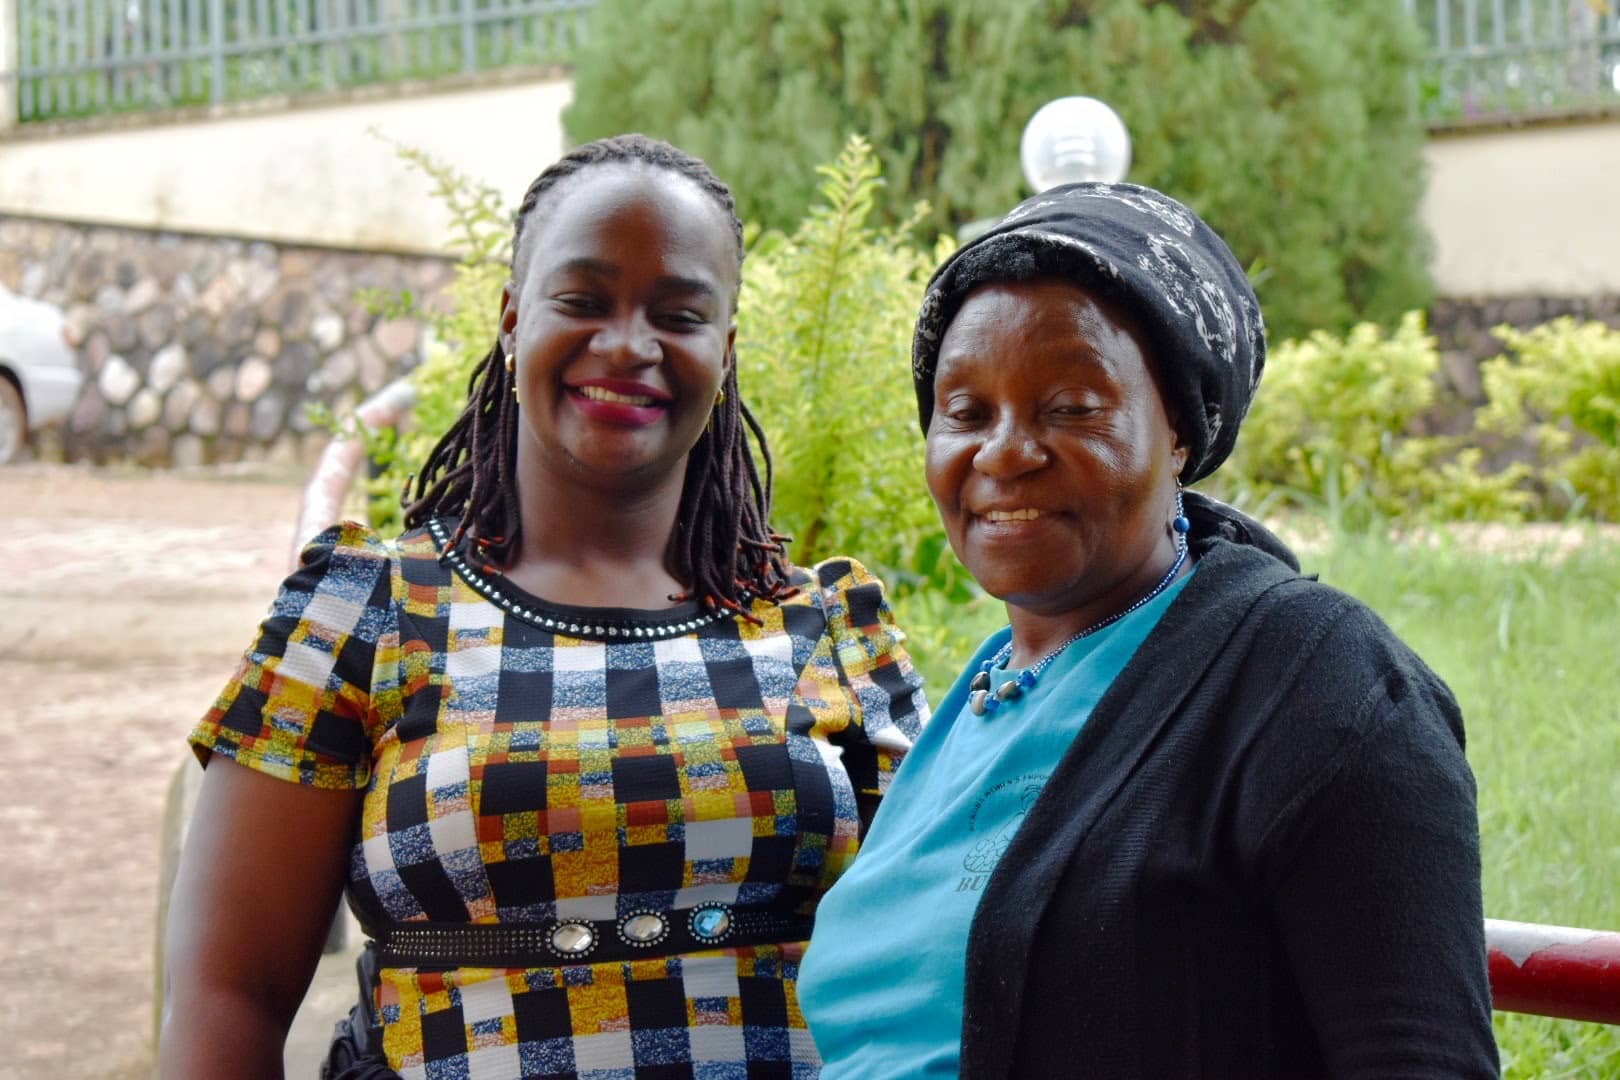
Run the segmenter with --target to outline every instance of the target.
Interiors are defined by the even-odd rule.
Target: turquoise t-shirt
[[[1022,697],[981,718],[967,709],[968,681],[1011,637],[1008,628],[997,632],[981,646],[901,765],[878,811],[857,859],[818,905],[812,942],[801,967],[797,995],[823,1062],[822,1080],[873,1080],[958,1076],[968,932],[982,889],[1033,802],[1102,696],[1190,577],[1190,573],[1122,620],[1069,646]],[[990,673],[993,688],[1020,674],[1018,669]]]

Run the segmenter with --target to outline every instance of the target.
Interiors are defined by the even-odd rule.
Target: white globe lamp
[[[1131,162],[1131,145],[1128,132],[1120,116],[1106,103],[1087,96],[1066,96],[1049,102],[1036,111],[1027,124],[1021,137],[1020,158],[1025,178],[1035,193],[1063,184],[1084,181],[1118,182],[1126,176]]]

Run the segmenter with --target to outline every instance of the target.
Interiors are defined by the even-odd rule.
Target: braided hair
[[[733,362],[723,380],[723,397],[714,407],[710,423],[689,453],[675,527],[665,556],[668,568],[708,610],[743,613],[749,595],[778,601],[791,593],[784,538],[768,524],[772,463],[764,433],[742,400]],[[484,563],[507,566],[520,548],[521,526],[515,469],[519,410],[499,338],[469,376],[467,406],[430,453],[411,494],[409,481],[404,494],[406,528],[417,528],[438,517],[458,517],[450,547],[466,543]],[[516,281],[525,262],[525,225],[548,197],[570,178],[598,165],[641,165],[689,179],[721,208],[732,228],[739,270],[744,256],[742,228],[731,191],[701,160],[661,141],[632,133],[599,140],[573,149],[539,175],[527,190],[514,220],[512,275]],[[748,444],[751,433],[765,465],[763,480]]]

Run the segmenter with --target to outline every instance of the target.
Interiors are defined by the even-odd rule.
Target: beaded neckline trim
[[[492,579],[474,568],[459,550],[449,549],[449,538],[439,520],[431,519],[427,526],[442,557],[471,588],[514,617],[542,629],[578,638],[603,641],[652,641],[676,638],[714,623],[725,617],[722,613],[704,612],[646,620],[626,618],[588,609],[570,609],[548,605],[500,579]]]

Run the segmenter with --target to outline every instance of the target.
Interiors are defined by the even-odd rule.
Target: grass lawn
[[[1367,602],[1448,682],[1461,703],[1468,732],[1467,752],[1479,784],[1486,912],[1490,917],[1620,930],[1620,542],[1592,540],[1566,556],[1545,552],[1503,556],[1448,542],[1400,544],[1374,537],[1344,537],[1302,557],[1305,570]],[[1508,1078],[1594,1078],[1620,1076],[1620,1028],[1499,1013],[1495,1025]],[[897,605],[936,703],[967,653],[960,641],[977,641],[1004,621],[998,604],[981,602],[965,613],[918,597]],[[939,620],[955,616],[948,657],[935,651],[948,643]]]
[[[1620,543],[1592,541],[1569,556],[1502,557],[1452,545],[1400,545],[1369,538],[1351,538],[1303,559],[1306,569],[1368,603],[1448,682],[1461,703],[1468,734],[1467,754],[1478,780],[1487,915],[1499,918],[1620,930]],[[1620,1028],[1497,1012],[1496,1031],[1507,1078],[1610,1077],[1620,1075]]]

